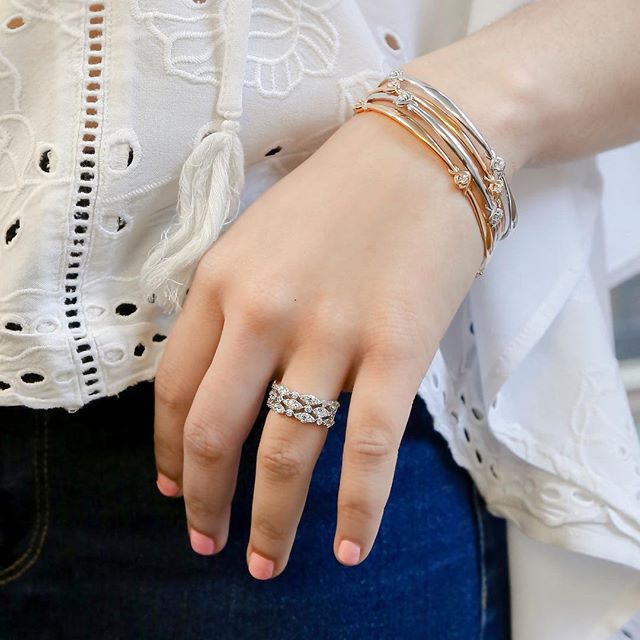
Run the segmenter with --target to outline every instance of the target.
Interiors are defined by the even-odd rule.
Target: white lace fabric
[[[107,0],[93,3],[76,0],[5,0],[0,8],[0,316],[0,405],[63,407],[71,412],[97,398],[114,395],[136,382],[153,379],[176,313],[167,313],[140,284],[141,264],[175,218],[179,177],[185,159],[207,134],[222,126],[216,109],[230,0]],[[497,250],[483,277],[476,281],[448,331],[419,390],[458,463],[468,469],[492,511],[508,518],[534,538],[640,569],[640,448],[613,352],[607,293],[610,260],[604,254],[601,174],[592,158],[549,168],[522,171],[513,183],[520,213],[520,226]],[[252,3],[240,134],[247,168],[241,210],[310,154],[351,114],[351,105],[396,64],[455,39],[473,26],[459,8],[415,1],[398,13],[391,2],[367,3],[354,0],[261,0]],[[471,18],[479,12],[481,3],[469,3]],[[424,25],[416,36],[416,15]],[[630,246],[627,237],[612,246]]]

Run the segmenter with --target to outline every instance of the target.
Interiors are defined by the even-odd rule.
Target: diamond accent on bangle
[[[414,102],[413,95],[409,92],[405,90],[401,90],[398,94],[396,98],[394,99],[394,103],[398,106],[403,106],[408,105]]]
[[[389,73],[388,77],[395,80],[402,81],[404,80],[404,74],[402,70],[403,69],[398,68],[393,70]]]
[[[498,156],[494,156],[491,161],[491,170],[495,177],[502,177],[506,167],[506,164],[504,159]]]
[[[491,195],[495,197],[499,196],[503,193],[504,187],[504,183],[502,179],[497,179],[494,177],[487,177],[486,180],[488,186],[488,190]]]
[[[488,220],[492,227],[498,226],[504,217],[504,213],[502,209],[495,201],[492,205],[486,205],[486,209],[489,214]]]
[[[267,406],[277,412],[296,419],[304,423],[316,423],[317,425],[329,427],[333,425],[336,412],[339,407],[339,402],[334,400],[324,400],[312,394],[302,394],[274,381],[268,395]]]
[[[394,79],[389,82],[388,82],[386,86],[387,90],[391,92],[397,93],[402,90],[401,89],[401,85],[399,80],[395,79]]]
[[[353,111],[356,113],[364,111],[366,111],[369,109],[369,105],[367,99],[363,99],[365,98],[359,100],[355,103],[353,107]]]
[[[462,171],[456,167],[455,171],[451,171],[455,183],[457,187],[464,191],[469,187],[471,180],[471,174],[467,171]]]

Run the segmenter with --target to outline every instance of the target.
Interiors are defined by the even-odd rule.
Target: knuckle
[[[338,501],[338,511],[341,518],[345,518],[349,521],[371,521],[376,519],[379,515],[373,505],[371,505],[361,500],[346,499],[343,501]]]
[[[240,295],[240,305],[243,323],[250,331],[261,332],[277,325],[287,317],[291,311],[294,298],[293,294],[286,285],[279,283],[274,277],[273,281],[266,282],[262,280],[245,289]]]
[[[278,542],[282,542],[287,540],[289,536],[288,532],[284,528],[280,527],[271,520],[263,517],[255,518],[252,526],[254,533],[258,536],[270,541]]]
[[[302,476],[304,472],[304,460],[300,453],[296,452],[291,445],[280,442],[267,444],[259,453],[258,458],[258,463],[271,479],[282,480],[289,480],[298,478]]]
[[[201,258],[196,267],[191,287],[198,287],[203,286],[210,290],[216,289],[224,278],[222,271],[222,262],[217,252],[212,251],[208,251]]]
[[[383,461],[398,454],[398,447],[391,437],[389,427],[382,427],[380,428],[363,430],[359,429],[357,433],[347,438],[346,444],[349,452],[362,460],[375,461]]]
[[[224,459],[228,456],[230,449],[229,445],[223,441],[216,429],[199,417],[191,417],[186,421],[184,431],[184,446],[187,453],[192,457],[200,462],[208,465],[217,463]]]

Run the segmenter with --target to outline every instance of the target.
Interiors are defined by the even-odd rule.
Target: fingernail
[[[348,540],[342,540],[338,549],[338,559],[344,564],[351,566],[356,564],[359,562],[361,549],[358,545]]]
[[[271,578],[273,575],[275,565],[273,561],[263,557],[255,552],[251,552],[248,565],[249,571],[254,578],[264,580]]]
[[[160,492],[164,495],[170,497],[174,497],[178,494],[179,490],[178,485],[163,474],[158,471],[157,480],[157,485]]]
[[[210,555],[214,553],[215,549],[215,545],[214,540],[191,528],[189,532],[191,547],[197,553],[203,555]]]

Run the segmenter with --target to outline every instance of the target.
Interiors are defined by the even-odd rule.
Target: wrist
[[[464,111],[495,150],[507,163],[507,179],[511,178],[521,168],[533,162],[537,151],[535,119],[534,82],[523,67],[503,61],[483,63],[479,72],[478,66],[468,61],[482,59],[469,45],[467,39],[401,65],[405,72],[426,82],[446,94]]]
[[[429,237],[436,228],[446,255],[456,255],[455,272],[464,279],[464,286],[469,287],[483,258],[483,242],[470,204],[455,184],[444,163],[426,145],[389,118],[370,111],[348,119],[332,137],[314,154],[315,158],[331,166],[335,165],[335,155],[357,158],[367,176],[360,190],[369,194],[379,192],[377,199],[383,200],[383,193],[393,194],[393,206],[388,210],[392,217],[400,216],[406,220],[412,220],[417,237]]]

